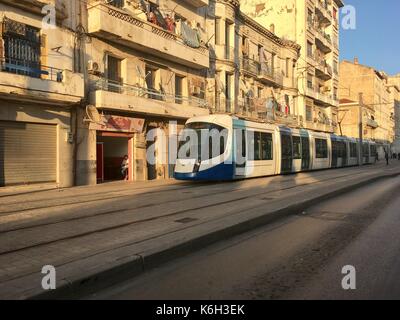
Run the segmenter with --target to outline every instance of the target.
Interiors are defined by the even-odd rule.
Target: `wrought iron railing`
[[[153,88],[146,88],[134,85],[124,84],[124,83],[107,79],[101,79],[96,81],[92,87],[92,90],[101,90],[128,95],[150,99],[168,102],[170,103],[185,104],[198,107],[207,108],[208,105],[205,99],[200,98],[193,96],[185,96],[168,93],[157,90]]]
[[[3,72],[7,72],[15,74],[29,76],[29,77],[45,79],[47,80],[61,82],[63,81],[63,70],[57,68],[46,66],[40,65],[40,63],[31,61],[15,59],[5,57],[7,58],[0,59],[0,70]]]

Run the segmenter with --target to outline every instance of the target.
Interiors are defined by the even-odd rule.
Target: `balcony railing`
[[[140,18],[124,8],[120,8],[123,4],[119,0],[113,3],[105,0],[101,0],[88,5],[88,12],[89,18],[88,33],[107,38],[107,39],[121,43],[127,46],[157,55],[161,55],[169,59],[197,68],[202,68],[209,67],[209,50],[198,38],[197,31],[188,25],[182,26],[182,33],[180,34],[154,23],[147,20],[146,17]]]
[[[0,70],[3,72],[7,72],[20,75],[23,75],[35,78],[39,78],[52,81],[63,82],[63,70],[57,68],[40,65],[40,63],[31,61],[23,60],[8,58],[4,58],[0,60]]]
[[[276,84],[281,85],[283,84],[283,76],[280,72],[279,68],[273,69],[265,64],[261,64],[261,63],[255,60],[247,58],[242,58],[241,61],[241,69],[253,75],[258,77],[262,82],[262,80],[266,80],[272,82]]]
[[[121,94],[128,95],[150,99],[162,101],[169,103],[186,104],[191,106],[198,107],[207,108],[208,105],[205,99],[200,98],[193,96],[185,96],[162,92],[158,90],[151,88],[144,88],[139,86],[126,84],[119,82],[114,81],[107,79],[101,79],[96,81],[92,87],[92,91],[98,90],[102,90]]]

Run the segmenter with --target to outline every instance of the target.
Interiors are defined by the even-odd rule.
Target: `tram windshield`
[[[213,123],[199,122],[194,122],[186,125],[179,138],[179,144],[178,159],[195,159],[201,161],[208,160],[219,156],[225,153],[228,135],[228,129]]]

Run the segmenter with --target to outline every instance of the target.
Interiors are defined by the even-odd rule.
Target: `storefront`
[[[57,126],[53,124],[46,124],[15,121],[6,121],[0,120],[0,186],[52,182],[56,183],[57,179]]]
[[[96,130],[96,157],[97,183],[101,183],[109,181],[126,180],[132,181],[137,179],[135,172],[137,154],[135,154],[135,142],[143,132],[145,120],[144,119],[113,115],[103,115],[101,123],[90,123],[90,130]]]

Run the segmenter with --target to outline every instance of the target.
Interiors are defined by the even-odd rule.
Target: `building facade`
[[[76,69],[74,63],[76,36],[70,23],[71,7],[58,5],[59,1],[43,0],[28,0],[20,1],[2,0],[0,4],[0,186],[19,184],[42,183],[51,183],[63,188],[74,185],[74,161],[75,157],[74,126],[76,119],[76,111],[84,98],[84,75]],[[49,13],[55,17],[47,21],[42,13],[43,7],[50,4],[55,10]]]
[[[340,64],[340,74],[341,72],[339,95],[341,100],[340,109],[340,127],[344,134],[354,137],[359,137],[358,128],[358,117],[359,111],[354,111],[359,109],[359,94],[362,93],[363,130],[363,134],[365,138],[371,139],[384,146],[392,146],[395,140],[396,129],[395,112],[395,107],[398,103],[399,86],[394,83],[390,83],[389,78],[384,72],[378,71],[371,67],[359,64],[359,60],[355,57],[354,61],[342,61]],[[377,149],[383,155],[383,147]]]
[[[114,0],[83,1],[29,0],[18,1],[0,0],[1,23],[0,54],[1,59],[0,98],[0,185],[26,184],[48,182],[63,187],[92,184],[121,179],[121,162],[128,161],[130,170],[125,178],[132,181],[140,181],[171,178],[173,174],[179,132],[188,118],[216,113],[226,113],[249,119],[297,127],[303,127],[298,68],[301,46],[294,41],[281,38],[273,32],[241,11],[239,0],[134,1]],[[55,13],[54,25],[44,24],[47,12]],[[148,162],[151,155],[154,161]]]
[[[84,13],[82,24],[86,30],[85,53],[86,53],[88,104],[99,111],[103,126],[92,122],[80,121],[80,138],[82,142],[78,150],[78,184],[91,184],[120,178],[121,163],[126,154],[129,159],[129,180],[139,181],[170,178],[173,173],[173,166],[169,166],[166,160],[173,152],[168,144],[169,136],[176,136],[177,132],[189,117],[210,114],[205,95],[206,81],[206,71],[209,66],[209,51],[206,45],[206,9],[209,1],[160,1],[156,3],[144,1],[91,1],[82,4]],[[159,137],[146,141],[149,131],[166,132],[165,140]],[[147,163],[146,158],[147,151],[155,149],[154,163]],[[82,110],[82,119],[89,116],[87,110]],[[161,148],[161,144],[166,145],[166,150]]]
[[[280,37],[294,41],[301,46],[301,54],[297,64],[296,73],[299,93],[297,102],[301,127],[314,130],[333,133],[337,131],[337,126],[339,75],[339,10],[343,5],[342,0],[273,0],[269,1],[253,0],[242,0],[240,9],[253,19]]]
[[[215,112],[220,112],[234,114],[240,117],[252,119],[259,121],[267,121],[295,127],[299,125],[299,113],[296,99],[298,94],[296,73],[295,69],[299,56],[300,46],[291,41],[280,38],[242,12],[238,1],[210,1],[209,11],[210,19],[209,31],[215,35],[210,50],[210,63],[208,92],[211,93],[210,104],[215,106]]]

